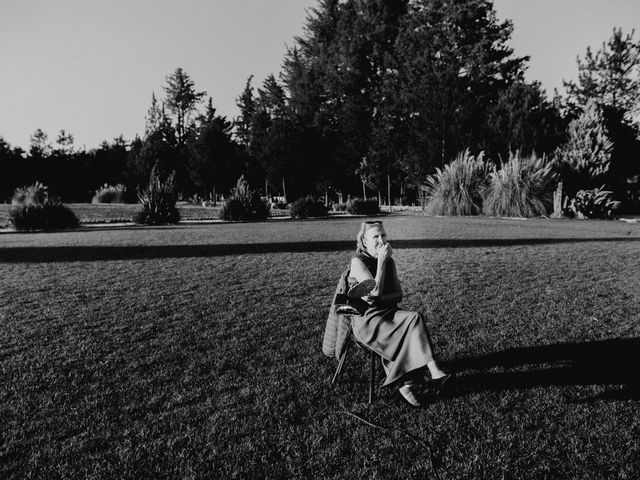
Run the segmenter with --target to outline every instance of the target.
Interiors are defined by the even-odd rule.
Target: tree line
[[[0,139],[0,195],[7,200],[15,188],[39,180],[67,201],[87,201],[102,184],[124,184],[132,201],[156,164],[164,176],[174,171],[177,187],[183,196],[226,194],[241,175],[265,195],[284,195],[290,200],[310,194],[335,199],[349,195],[375,196],[392,185],[391,197],[413,202],[426,177],[466,149],[498,163],[514,151],[551,157],[566,140],[568,126],[590,102],[596,102],[613,145],[610,179],[621,196],[634,193],[640,172],[640,130],[638,123],[640,88],[640,43],[615,28],[611,39],[595,53],[589,49],[578,62],[579,80],[565,84],[567,96],[548,98],[539,82],[526,82],[524,74],[529,58],[515,56],[509,44],[513,28],[510,21],[498,21],[491,0],[322,0],[308,13],[303,34],[288,48],[279,75],[270,75],[256,87],[250,76],[236,101],[240,112],[233,120],[217,114],[212,102],[181,67],[168,76],[160,100],[152,95],[144,135],[128,141],[120,137],[88,151],[74,149],[72,135],[62,130],[52,145],[43,131],[37,129],[26,152]]]

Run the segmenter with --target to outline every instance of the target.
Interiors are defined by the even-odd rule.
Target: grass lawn
[[[445,367],[459,374],[451,388],[424,408],[412,408],[393,390],[381,390],[374,405],[367,405],[367,361],[356,351],[336,387],[329,383],[337,363],[320,352],[326,316],[337,278],[351,257],[358,219],[120,228],[41,234],[0,233],[0,479],[45,478],[334,478],[436,478],[425,444],[431,445],[437,471],[441,479],[529,478],[640,479],[640,225],[620,222],[390,216],[385,221],[405,293],[403,307],[424,312]],[[380,431],[342,412],[351,412],[377,424],[404,430]]]

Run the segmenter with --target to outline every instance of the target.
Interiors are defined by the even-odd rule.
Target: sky
[[[152,92],[162,98],[165,78],[180,66],[190,75],[199,91],[206,91],[218,113],[233,119],[238,113],[235,102],[250,75],[254,75],[254,86],[259,85],[269,73],[278,75],[287,47],[293,45],[295,36],[302,34],[308,9],[318,3],[314,0],[0,0],[0,136],[12,145],[28,148],[30,135],[38,128],[44,129],[52,143],[62,128],[74,135],[76,148],[93,148],[122,134],[127,141],[144,132],[145,116],[150,104]],[[539,80],[550,95],[556,87],[563,93],[562,81],[577,78],[576,56],[584,56],[587,46],[597,49],[610,38],[613,27],[622,27],[625,34],[636,28],[635,40],[640,39],[640,0],[495,0],[494,5],[498,18],[513,20],[514,30],[510,44],[518,56],[530,56],[527,80]]]

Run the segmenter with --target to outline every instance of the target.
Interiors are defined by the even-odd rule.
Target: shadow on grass
[[[458,359],[448,362],[448,367],[453,371],[460,372],[450,388],[442,392],[440,398],[461,396],[480,391],[499,391],[511,389],[525,389],[548,386],[589,385],[614,386],[620,387],[586,399],[576,400],[580,402],[602,399],[633,400],[640,400],[640,337],[630,339],[617,339],[580,343],[568,343],[543,346],[512,349],[477,357]],[[516,370],[504,372],[487,372],[473,373],[474,370],[486,370],[495,368]]]
[[[0,249],[0,263],[29,263],[52,262],[150,259],[207,257],[247,254],[284,253],[348,251],[355,250],[355,241],[332,241],[253,243],[195,245],[78,246],[10,247]],[[640,238],[632,237],[606,237],[604,238],[536,238],[514,239],[432,239],[396,240],[391,243],[397,249],[501,247],[574,243],[634,242],[640,242]]]

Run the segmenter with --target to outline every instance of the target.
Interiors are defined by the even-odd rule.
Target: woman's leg
[[[428,359],[427,368],[432,379],[436,380],[445,376],[447,374],[441,370],[438,365],[433,352],[433,343],[430,334],[423,317],[420,314],[420,320],[423,322],[425,331],[427,338],[427,342],[426,342],[428,351],[427,356]]]

